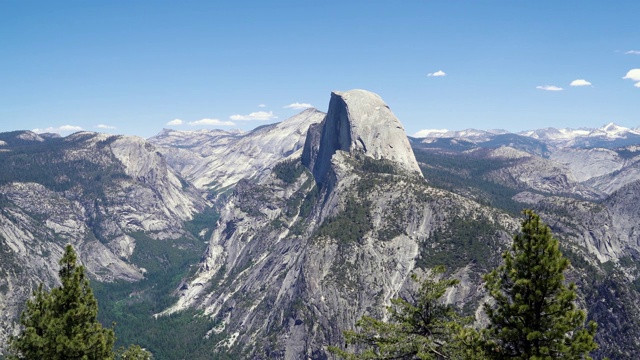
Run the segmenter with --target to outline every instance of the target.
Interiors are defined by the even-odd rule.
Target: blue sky
[[[150,137],[165,127],[188,130],[204,128],[237,128],[245,130],[286,119],[301,110],[284,106],[306,103],[326,112],[331,90],[367,89],[381,95],[411,134],[426,128],[446,128],[452,130],[501,128],[514,131],[546,127],[598,127],[612,121],[627,127],[639,127],[640,81],[640,66],[640,1],[432,1],[428,0],[280,1],[28,1],[0,0],[0,131],[27,129],[52,130],[66,134],[76,129]],[[573,80],[586,80],[591,86],[569,86]],[[177,118],[182,125],[166,125]]]

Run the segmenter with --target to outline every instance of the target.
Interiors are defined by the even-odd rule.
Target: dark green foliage
[[[417,266],[421,268],[429,268],[439,264],[444,264],[448,267],[455,269],[463,267],[470,263],[476,264],[481,269],[487,270],[496,265],[493,255],[498,244],[496,240],[500,228],[487,222],[470,220],[465,218],[457,217],[451,219],[447,228],[436,230],[420,249],[420,257],[417,262]],[[430,246],[434,243],[438,244],[434,247]]]
[[[300,159],[293,159],[289,160],[286,160],[279,163],[274,166],[273,171],[277,177],[284,182],[288,184],[294,183],[300,176],[304,171],[305,168],[300,161]]]
[[[411,205],[406,201],[405,194],[403,194],[389,203],[388,207],[386,207],[381,215],[383,220],[379,225],[379,229],[376,236],[377,240],[386,241],[391,240],[400,235],[407,235],[407,228],[408,224],[407,217],[410,211]],[[404,190],[414,196],[413,189],[409,188]]]
[[[318,193],[318,189],[310,173],[308,180],[290,197],[286,201],[285,215],[289,217],[293,217],[299,214],[303,218],[308,216],[312,209],[313,205]]]
[[[250,182],[246,180],[241,180],[237,185],[235,194],[237,194],[237,204],[240,210],[253,217],[260,217],[265,215],[260,211],[260,207],[265,204],[270,202],[274,195],[272,191],[267,187]]]
[[[405,214],[403,204],[397,202],[392,205],[392,209],[389,213],[385,214],[385,223],[382,228],[378,231],[377,238],[384,241],[387,240],[391,240],[399,235],[406,234],[406,219],[404,218]]]
[[[315,205],[319,194],[319,190],[311,174],[308,173],[309,178],[291,197],[286,200],[284,213],[288,218],[299,217],[296,221],[290,228],[291,234],[300,235],[305,231],[305,224]],[[281,220],[276,219],[271,223],[274,228],[281,228],[284,224]]]
[[[596,325],[593,321],[585,328],[585,312],[576,308],[576,286],[572,283],[566,287],[564,283],[564,271],[569,267],[569,261],[560,253],[558,240],[552,237],[551,230],[530,210],[526,210],[521,232],[514,237],[512,248],[503,254],[504,264],[485,276],[486,286],[496,304],[484,306],[491,323],[484,333],[487,338],[486,349],[492,359],[590,359],[588,354],[597,348],[594,338]]]
[[[372,229],[370,209],[371,203],[367,200],[360,200],[350,196],[345,203],[345,209],[334,217],[328,219],[321,225],[316,234],[319,237],[329,237],[343,243],[353,243],[360,242],[365,234]]]
[[[146,270],[145,280],[134,283],[123,283],[122,285],[129,284],[132,291],[136,288],[149,287],[143,294],[155,299],[153,311],[160,312],[172,304],[173,300],[161,295],[171,293],[178,285],[184,276],[196,269],[193,265],[198,263],[206,247],[206,243],[192,238],[181,238],[173,240],[159,240],[151,239],[142,232],[129,234],[136,240],[136,248],[131,258],[132,262]],[[107,287],[111,284],[101,284]]]
[[[208,239],[212,232],[212,230],[215,226],[218,220],[219,216],[218,212],[214,208],[210,207],[203,210],[202,212],[195,214],[192,220],[184,223],[184,229],[190,232],[194,237],[199,238]],[[205,236],[200,237],[201,230],[206,230]]]
[[[121,348],[117,351],[116,358],[119,360],[152,360],[153,357],[152,354],[137,345],[132,345],[128,348]]]
[[[319,190],[315,183],[313,183],[313,186],[309,192],[305,196],[300,207],[299,216],[305,218],[310,215],[314,205],[317,199],[319,194]]]
[[[114,283],[105,283],[93,282],[94,291],[101,305],[99,318],[104,323],[115,323],[118,336],[116,343],[118,347],[133,343],[151,351],[156,359],[206,359],[225,358],[225,354],[213,355],[217,335],[213,334],[210,338],[205,339],[206,334],[217,324],[211,319],[198,312],[190,310],[166,316],[154,317],[154,315],[174,304],[176,299],[171,294],[180,287],[184,278],[196,270],[193,264],[197,264],[206,246],[205,242],[190,238],[185,238],[174,240],[154,240],[142,233],[131,234],[136,240],[136,247],[130,261],[147,270],[144,280],[132,283],[122,281]],[[223,333],[219,337],[227,335]]]
[[[67,245],[64,255],[60,261],[61,268],[59,274],[62,285],[54,288],[49,292],[45,291],[41,285],[34,291],[33,298],[27,301],[26,310],[22,313],[20,322],[23,327],[19,335],[10,339],[9,348],[12,358],[19,359],[34,359],[65,360],[69,359],[88,360],[93,359],[97,360],[112,359],[115,337],[113,329],[104,329],[97,319],[98,304],[89,285],[89,280],[85,277],[84,268],[76,264],[76,255],[71,245]]]
[[[120,305],[123,312],[119,317],[122,321],[116,324],[116,329],[118,333],[118,337],[126,340],[118,341],[117,344],[133,341],[152,352],[157,359],[213,359],[212,355],[217,339],[214,335],[208,339],[204,338],[210,330],[217,324],[204,314],[190,310],[166,316],[159,317],[155,319],[146,312],[149,305],[145,299],[144,302],[125,304]],[[145,312],[138,315],[137,311]],[[126,301],[126,295],[121,301]]]
[[[511,188],[485,179],[487,173],[508,166],[511,162],[499,159],[485,159],[474,157],[464,154],[443,154],[416,149],[415,157],[421,164],[421,169],[424,176],[428,181],[430,186],[440,188],[469,197],[484,205],[495,207],[515,215],[521,210],[521,205],[511,198],[521,190]]]
[[[597,338],[600,348],[595,351],[594,358],[602,358],[604,353],[612,359],[635,359],[640,350],[640,345],[634,336],[628,334],[637,334],[640,328],[640,323],[637,319],[640,314],[638,310],[638,295],[634,288],[628,283],[621,272],[617,271],[613,274],[607,276],[592,289],[593,293],[588,295],[587,302],[592,304],[590,308],[590,319],[598,323]],[[611,316],[612,312],[616,316]]]
[[[76,185],[83,189],[85,195],[99,198],[103,197],[102,188],[111,182],[118,179],[129,179],[120,163],[109,150],[95,152],[96,161],[90,160],[84,158],[72,159],[65,158],[64,152],[74,147],[75,143],[59,139],[51,139],[45,142],[14,147],[9,151],[0,153],[0,177],[0,184],[12,182],[33,182],[41,184],[54,191],[65,191]],[[98,142],[98,150],[101,148]]]
[[[444,273],[444,267],[435,267],[431,277],[419,281],[415,275],[411,278],[420,284],[419,290],[407,299],[397,298],[392,300],[392,306],[387,308],[389,319],[388,323],[365,315],[356,323],[357,331],[344,331],[346,350],[335,346],[329,347],[329,351],[342,358],[350,360],[366,359],[482,359],[482,352],[475,352],[464,344],[469,339],[462,325],[469,320],[461,318],[452,306],[443,304],[442,297],[448,289],[458,284],[458,279],[435,279]]]
[[[369,173],[377,173],[396,174],[395,167],[391,161],[384,159],[374,159],[368,156],[362,156],[361,161],[360,170]]]

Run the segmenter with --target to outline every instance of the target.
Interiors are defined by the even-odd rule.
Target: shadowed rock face
[[[360,152],[375,159],[384,159],[393,161],[404,171],[420,174],[420,170],[402,125],[381,98],[376,94],[363,90],[352,90],[345,92],[332,92],[327,116],[320,125],[310,128],[302,157],[303,162],[313,173],[314,177],[319,184],[325,183],[331,166],[331,160],[334,154],[339,150],[350,152]]]

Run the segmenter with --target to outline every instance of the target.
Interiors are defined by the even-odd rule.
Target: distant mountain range
[[[485,130],[469,129],[458,131],[454,131],[443,129],[427,129],[419,131],[413,135],[414,138],[423,139],[422,142],[428,142],[436,138],[451,138],[462,139],[474,142],[484,142],[493,139],[497,136],[509,134],[532,138],[559,147],[579,147],[586,148],[603,147],[610,148],[624,146],[640,142],[640,128],[633,129],[620,126],[614,123],[610,123],[600,128],[582,128],[578,129],[564,128],[559,129],[555,128],[547,128],[534,130],[530,130],[517,133],[511,133],[505,130]]]

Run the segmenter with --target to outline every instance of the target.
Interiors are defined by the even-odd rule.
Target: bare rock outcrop
[[[420,170],[403,127],[385,102],[376,94],[363,90],[352,90],[344,92],[332,92],[327,116],[320,125],[312,127],[308,133],[302,157],[304,165],[311,169],[315,178],[318,183],[324,183],[331,166],[331,160],[336,151],[360,152],[371,158],[378,160],[384,159],[392,161],[400,168],[410,173],[421,174]]]

